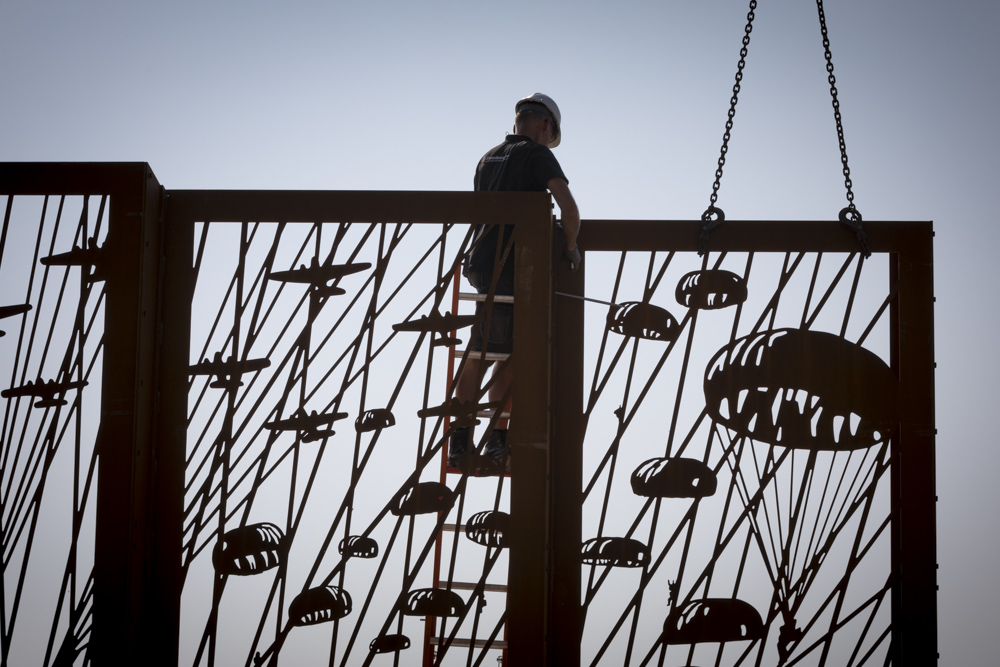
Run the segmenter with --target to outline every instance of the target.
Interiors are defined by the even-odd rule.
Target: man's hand
[[[564,245],[562,256],[568,263],[568,269],[571,271],[576,271],[578,267],[582,264],[582,256],[577,245],[573,250],[568,250],[566,245]]]

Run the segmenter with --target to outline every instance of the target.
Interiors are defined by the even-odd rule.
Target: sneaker
[[[459,468],[462,460],[466,458],[468,447],[470,428],[457,428],[452,434],[450,441],[447,465],[450,467]]]
[[[485,456],[490,457],[502,463],[506,454],[506,439],[507,429],[494,429],[491,433],[487,441],[484,452]]]

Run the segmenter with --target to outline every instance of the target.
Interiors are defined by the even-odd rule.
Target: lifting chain
[[[711,232],[722,224],[725,218],[723,211],[715,206],[717,201],[730,138],[745,66],[757,1],[750,0],[742,46],[727,118],[724,135],[712,190],[709,206],[702,215],[698,243],[698,254],[703,256],[707,249],[707,245]]]
[[[817,5],[826,62],[826,68],[832,101],[843,170],[848,206],[840,211],[839,218],[841,222],[855,232],[865,258],[870,257],[871,253],[867,245],[863,224],[862,217],[855,205],[843,127],[833,62],[822,0],[817,0]]]

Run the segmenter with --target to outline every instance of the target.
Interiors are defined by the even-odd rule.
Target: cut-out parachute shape
[[[317,258],[313,257],[308,267],[303,264],[297,269],[273,272],[269,275],[269,279],[282,282],[309,284],[318,288],[324,288],[329,281],[370,269],[372,265],[368,263],[342,264],[319,264]],[[345,293],[337,287],[336,290],[327,290],[329,296]]]
[[[687,458],[653,458],[642,463],[633,473],[630,480],[633,491],[637,496],[667,498],[701,498],[713,495],[717,488],[717,477],[713,470],[699,460]]]
[[[291,431],[302,432],[302,442],[311,442],[336,435],[334,430],[328,429],[322,430],[317,427],[331,424],[336,421],[347,418],[349,414],[340,412],[320,414],[314,411],[308,414],[301,406],[288,418],[265,423],[264,427],[269,430],[276,431]]]
[[[359,535],[354,535],[344,539],[339,544],[338,550],[341,555],[345,557],[354,557],[366,559],[377,557],[379,551],[378,544],[373,538]]]
[[[103,281],[106,277],[103,270],[103,259],[104,255],[103,248],[98,246],[96,238],[89,238],[86,247],[74,246],[71,251],[41,258],[40,262],[46,266],[77,266],[81,267],[88,266],[92,267],[93,271],[88,277],[91,282]]]
[[[388,634],[377,637],[370,643],[369,647],[370,651],[377,654],[397,652],[409,648],[411,644],[410,640],[406,635],[400,634]]]
[[[509,547],[510,515],[500,511],[486,511],[475,514],[467,521],[465,531],[468,539],[478,544],[492,548],[505,548]]]
[[[213,550],[212,561],[217,573],[225,575],[246,576],[262,573],[279,565],[284,558],[287,550],[285,536],[276,525],[269,523],[260,523],[240,527],[226,532]]]
[[[208,386],[213,388],[234,389],[243,385],[241,378],[242,374],[260,371],[270,366],[270,361],[265,358],[256,359],[234,360],[232,356],[223,361],[221,352],[216,352],[212,361],[206,359],[189,367],[190,374],[216,376],[220,378]]]
[[[63,394],[69,390],[82,388],[88,385],[87,381],[56,382],[55,380],[44,381],[39,378],[36,382],[29,381],[22,386],[10,388],[0,392],[0,396],[5,398],[22,397],[31,397],[40,399],[33,404],[35,408],[46,408],[66,405],[67,401],[62,398],[56,398],[56,394]]]
[[[397,332],[420,332],[437,334],[441,337],[434,340],[432,345],[439,346],[453,346],[461,343],[459,339],[448,336],[450,332],[473,325],[480,319],[477,315],[454,315],[449,312],[442,316],[436,308],[430,315],[422,315],[418,320],[411,320],[395,324],[391,327]]]
[[[405,487],[398,492],[390,502],[390,510],[393,515],[400,516],[406,516],[450,510],[454,502],[454,492],[446,485],[436,482],[423,482],[412,486]]]
[[[0,307],[0,319],[4,319],[28,312],[33,308],[30,304],[17,304],[19,305],[4,306]],[[0,337],[6,336],[6,332],[0,329]]]
[[[409,593],[402,612],[405,616],[412,616],[458,617],[464,606],[464,601],[456,592],[445,589],[439,588],[427,588],[413,591]]]
[[[617,567],[643,567],[649,563],[649,551],[647,546],[636,540],[622,537],[602,537],[590,539],[583,544],[581,554],[582,562],[586,564]]]
[[[395,425],[395,419],[393,414],[388,408],[380,408],[366,411],[355,420],[355,428],[357,432],[368,432],[390,427]]]
[[[760,615],[753,606],[739,599],[708,598],[692,601],[680,608],[675,608],[668,616],[664,625],[663,642],[669,644],[716,643],[759,639],[763,636],[764,626]]]
[[[747,285],[743,278],[731,272],[717,269],[711,270],[692,271],[681,278],[677,286],[675,293],[676,300],[680,305],[695,309],[706,310],[720,309],[736,305],[745,301],[747,297]]]
[[[866,448],[887,440],[898,419],[898,383],[891,369],[874,353],[830,333],[793,329],[781,329],[757,334],[736,340],[716,354],[709,364],[704,383],[707,411],[713,419],[740,434],[768,444],[818,451],[848,451]]]
[[[313,625],[343,618],[350,614],[352,610],[352,599],[347,591],[335,586],[323,586],[307,590],[297,595],[290,605],[288,612],[289,618],[293,625],[298,626]]]
[[[635,337],[659,341],[672,342],[679,336],[680,328],[678,322],[667,310],[647,303],[637,302],[626,302],[611,307],[607,316],[607,326],[610,331],[629,337]]]

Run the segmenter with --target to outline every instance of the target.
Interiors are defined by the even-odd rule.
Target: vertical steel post
[[[551,207],[547,195],[531,213],[518,219],[515,229],[515,332],[513,395],[517,417],[511,421],[511,522],[514,529],[509,558],[508,633],[509,641],[508,664],[526,667],[547,665],[549,647],[547,643],[551,603],[548,588],[550,574],[546,548],[552,509],[548,501],[548,456],[550,447],[551,367],[552,240]]]
[[[580,647],[582,627],[581,601],[582,489],[582,451],[585,429],[583,414],[584,382],[584,301],[556,295],[553,305],[553,411],[549,474],[549,498],[552,514],[549,548],[550,580],[550,665],[575,667],[580,664]],[[564,240],[560,235],[555,244],[555,290],[565,294],[585,295],[585,262],[572,274],[558,258]]]
[[[893,637],[894,651],[901,665],[936,665],[938,656],[936,624],[936,577],[934,363],[933,340],[933,233],[929,224],[923,232],[910,235],[901,252],[893,253],[893,271],[900,293],[893,307],[892,321],[897,349],[892,362],[900,378],[900,431],[893,463],[894,496],[898,501],[893,544],[893,561],[896,571],[893,594]]]
[[[185,410],[175,394],[180,376],[186,382],[187,327],[184,320],[161,322],[159,309],[163,303],[177,303],[182,294],[162,291],[161,275],[176,270],[181,255],[164,256],[164,246],[176,246],[173,240],[164,243],[162,220],[162,190],[147,164],[124,165],[111,197],[108,235],[102,255],[106,264],[106,323],[104,343],[101,427],[97,443],[99,462],[96,521],[94,621],[90,655],[95,665],[129,664],[176,665],[178,657],[180,562]]]

